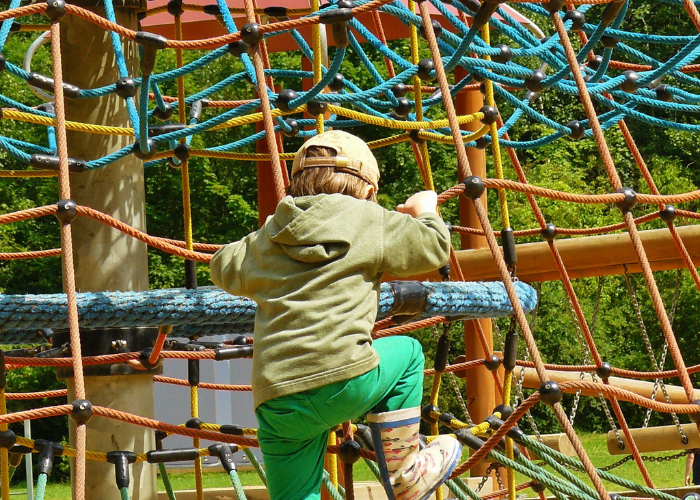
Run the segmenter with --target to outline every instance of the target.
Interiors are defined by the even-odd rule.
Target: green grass
[[[685,466],[685,458],[669,462],[645,462],[657,488],[663,488],[683,486]],[[601,468],[617,461],[624,456],[613,456],[608,453],[604,434],[585,434],[581,433],[580,437],[584,446],[596,467]],[[230,487],[231,483],[229,478],[224,472],[204,472],[203,483],[205,488],[213,488]],[[620,477],[642,484],[643,480],[633,460],[610,472]],[[46,491],[45,500],[65,500],[71,497],[69,484],[49,484]],[[170,473],[170,479],[175,490],[194,489],[194,473]],[[376,480],[365,463],[361,461],[356,464],[354,471],[356,480],[361,481]],[[240,471],[239,475],[243,486],[262,484],[256,473],[252,471]],[[619,491],[624,489],[616,485],[605,483],[610,491]],[[649,455],[660,457],[676,454],[678,452],[663,452]],[[25,491],[26,487],[22,485],[12,487],[12,491]],[[516,482],[520,483],[528,479],[516,473]],[[159,491],[165,489],[159,476],[158,481]],[[532,496],[531,490],[523,490],[528,496]],[[577,475],[585,480],[586,475],[582,473]],[[18,475],[22,473],[24,469],[16,471]]]

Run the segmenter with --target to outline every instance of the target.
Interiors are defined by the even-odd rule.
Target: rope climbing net
[[[375,149],[410,141],[426,189],[435,188],[428,152],[431,142],[454,146],[460,183],[438,195],[440,204],[459,196],[474,211],[480,229],[452,225],[454,232],[485,237],[496,269],[497,288],[459,288],[464,277],[455,252],[442,276],[455,284],[420,285],[424,299],[418,311],[397,303],[401,284],[384,293],[385,307],[372,335],[380,337],[428,327],[435,328],[438,350],[434,368],[425,372],[434,379],[430,400],[422,413],[435,437],[441,424],[474,451],[454,472],[448,486],[460,500],[505,496],[514,500],[517,491],[531,487],[543,500],[546,487],[558,498],[609,500],[603,479],[635,492],[637,496],[668,500],[674,497],[655,488],[619,404],[622,400],[661,413],[686,414],[700,422],[690,375],[700,370],[684,362],[637,226],[659,218],[666,224],[681,260],[700,291],[700,277],[675,223],[676,218],[698,219],[698,213],[671,206],[700,199],[700,191],[662,195],[624,120],[691,133],[699,131],[693,120],[662,118],[698,112],[700,80],[692,76],[700,67],[692,64],[700,52],[700,34],[643,35],[621,28],[630,4],[624,0],[601,0],[530,2],[407,0],[338,0],[322,7],[314,0],[307,9],[257,8],[254,0],[245,0],[243,8],[230,8],[224,0],[205,6],[173,0],[146,13],[173,15],[174,39],[118,25],[113,0],[104,0],[105,17],[60,0],[24,5],[15,0],[0,15],[0,52],[12,32],[47,31],[51,41],[52,76],[28,71],[0,55],[1,78],[22,80],[34,88],[53,93],[53,103],[32,107],[0,93],[1,119],[32,123],[45,129],[48,147],[1,135],[0,150],[28,168],[0,171],[0,177],[59,177],[59,203],[0,215],[0,225],[54,215],[61,221],[61,248],[0,254],[0,260],[62,256],[65,293],[54,297],[2,296],[0,314],[3,342],[36,341],[33,330],[63,321],[69,333],[66,344],[11,351],[1,358],[4,372],[26,366],[70,367],[75,381],[75,402],[7,414],[6,400],[65,396],[65,391],[0,395],[0,496],[9,500],[9,478],[23,453],[37,452],[42,457],[36,498],[42,498],[55,455],[75,456],[75,499],[85,499],[85,460],[113,462],[121,498],[129,498],[129,464],[137,462],[158,463],[170,498],[174,499],[164,462],[194,460],[198,499],[203,497],[201,457],[218,456],[239,498],[245,497],[231,457],[241,447],[265,482],[264,471],[249,449],[257,445],[254,428],[204,423],[198,417],[198,389],[248,391],[251,387],[199,382],[197,362],[202,359],[224,360],[251,356],[253,340],[243,335],[222,343],[169,341],[168,336],[178,327],[185,338],[228,331],[248,332],[255,305],[239,301],[213,306],[191,278],[184,294],[164,290],[137,294],[78,294],[76,290],[71,223],[78,217],[93,219],[160,250],[184,258],[191,272],[194,261],[207,262],[220,245],[193,242],[188,162],[196,157],[269,162],[274,194],[279,201],[289,183],[282,137],[309,137],[329,128],[381,127],[397,133],[368,144]],[[664,357],[651,373],[622,369],[604,362],[592,335],[595,319],[587,321],[555,239],[564,236],[599,234],[626,230],[665,339]],[[181,169],[185,227],[184,241],[155,237],[97,210],[71,201],[71,174],[107,167],[133,154],[149,168],[167,163]],[[191,421],[174,425],[89,403],[85,395],[84,368],[92,365],[124,363],[148,369],[169,358],[189,360],[188,381],[155,375],[157,382],[191,387]],[[536,309],[534,291],[515,278],[515,237],[537,236],[544,238],[563,286],[584,354],[583,366],[544,364],[526,315]],[[611,188],[605,194],[577,194],[529,184],[517,153],[546,145],[567,135],[572,140],[593,137]],[[640,485],[593,466],[573,427],[575,407],[569,417],[560,403],[563,392],[599,396],[619,441],[625,440],[646,484]],[[100,88],[80,88],[63,79],[61,22],[71,15],[106,30],[111,40],[119,78]],[[490,368],[503,404],[482,422],[473,423],[463,399],[464,422],[437,407],[441,379],[482,367]],[[193,447],[135,454],[128,450],[106,452],[86,449],[86,424],[90,418],[107,418],[155,429],[158,442],[173,433],[193,438]],[[371,440],[362,426],[346,423],[329,439],[330,466],[323,484],[334,500],[353,499],[352,464],[363,457],[376,472]],[[117,327],[126,325],[158,326],[153,344],[138,351],[82,356],[80,326]],[[620,210],[621,222],[601,227],[565,228],[546,220],[538,201],[541,197],[573,204],[614,204]],[[66,100],[95,99],[114,94],[125,102],[131,126],[107,126],[66,120]],[[517,425],[540,402],[550,406],[577,454],[576,460],[525,434]],[[7,425],[24,420],[67,415],[76,422],[75,448],[14,436]],[[623,186],[603,132],[618,127],[647,185],[644,194]],[[473,321],[485,358],[449,364],[449,326],[441,336],[436,325]],[[126,147],[97,158],[69,158],[66,131],[129,137]],[[482,497],[459,478],[487,457],[507,468],[507,484],[500,490]],[[580,99],[586,116],[561,125],[534,107],[540,93],[554,91]],[[225,56],[238,58],[244,69],[190,96],[185,93],[185,79]],[[288,36],[311,63],[311,71],[271,68],[267,44],[277,37]],[[183,40],[183,15],[189,11],[214,16],[228,33],[201,40]],[[538,223],[536,228],[512,231],[508,214],[507,191],[524,194]],[[229,143],[198,149],[191,146],[194,136],[259,123],[260,131]],[[510,315],[502,357],[495,355],[478,318]],[[390,48],[383,25],[390,21],[408,28],[411,55],[405,57]],[[475,176],[466,149],[491,147],[495,177]],[[376,85],[364,89],[339,73],[342,63],[351,52]],[[255,99],[222,102],[211,97],[244,79],[258,91]],[[494,232],[481,197],[487,187],[497,189],[503,230]],[[612,376],[656,381],[651,398],[613,385]],[[485,105],[477,111],[459,115],[454,101],[475,90],[484,93]],[[508,133],[523,120],[540,124],[541,137],[512,140]],[[667,61],[658,60],[637,49],[638,42],[679,48]],[[664,8],[684,9],[699,31],[700,16],[692,0],[666,0]],[[285,77],[312,80],[308,90],[276,89],[273,79]],[[323,65],[322,25],[331,27],[335,49],[331,61]],[[124,44],[138,43],[139,75],[129,73]],[[176,68],[156,73],[156,59],[166,50],[175,50]],[[580,380],[557,383],[549,378],[553,370],[581,373]],[[682,397],[673,400],[662,382],[670,378],[680,378]],[[537,391],[526,398],[522,391],[527,369],[534,370]],[[544,38],[526,14],[551,24],[554,35]],[[505,179],[501,150],[505,149],[517,178]],[[368,54],[368,46],[383,56],[386,68],[380,72]],[[258,140],[266,142],[266,154],[243,151]],[[160,87],[175,80],[177,96],[163,95]],[[491,46],[491,28],[510,43]],[[517,360],[517,338],[525,340],[526,358]],[[196,50],[205,53],[184,64],[183,52]],[[650,211],[635,218],[632,209],[651,204]],[[410,315],[415,320],[396,325],[392,317]],[[193,324],[219,325],[208,330],[183,328]],[[340,486],[337,456],[343,464],[344,486]],[[496,100],[513,112],[502,118]],[[515,471],[531,479],[516,486]],[[667,351],[675,368],[663,371]],[[495,297],[485,309],[479,305],[489,293]],[[202,449],[200,438],[220,443]],[[159,315],[166,297],[170,315]],[[301,35],[303,29],[311,30],[311,44]],[[657,385],[662,388],[664,401],[657,401]],[[585,471],[587,482],[571,471]],[[21,302],[38,301],[22,310]]]

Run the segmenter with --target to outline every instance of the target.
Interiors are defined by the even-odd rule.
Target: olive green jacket
[[[445,264],[449,256],[450,235],[445,225],[436,214],[426,213],[414,218],[408,215],[386,210],[375,203],[338,194],[283,199],[261,229],[219,250],[211,259],[211,276],[214,283],[228,293],[252,298],[258,306],[255,318],[252,386],[255,407],[270,399],[313,389],[364,374],[378,365],[378,355],[371,346],[371,333],[377,312],[381,275],[385,272],[402,277],[434,270]]]

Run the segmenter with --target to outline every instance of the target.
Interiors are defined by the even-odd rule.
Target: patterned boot
[[[381,413],[368,413],[367,418],[371,431],[383,484],[389,500],[426,500],[440,485],[445,482],[461,458],[461,444],[452,436],[439,436],[426,447],[419,451],[419,441],[420,407]]]

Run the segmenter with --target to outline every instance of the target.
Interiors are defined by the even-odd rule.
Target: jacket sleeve
[[[217,251],[212,258],[210,262],[210,267],[211,279],[214,284],[225,291],[233,295],[242,296],[247,296],[245,289],[245,282],[242,270],[247,251],[250,235],[240,241],[228,244]]]
[[[409,215],[391,211],[386,211],[384,216],[383,247],[383,253],[380,268],[380,273],[386,271],[398,277],[406,277],[411,275],[429,272],[441,267],[449,260],[450,242],[450,234],[444,223],[437,214],[425,213],[414,218]]]

